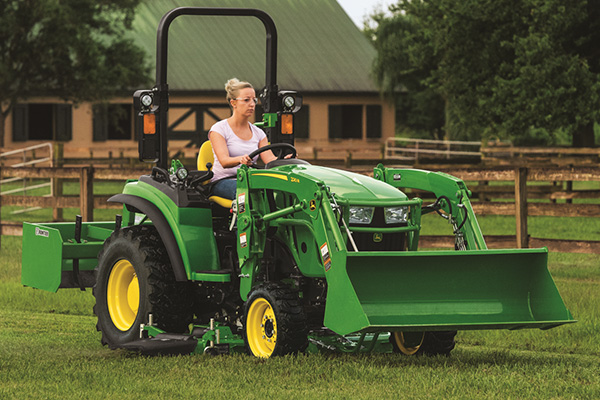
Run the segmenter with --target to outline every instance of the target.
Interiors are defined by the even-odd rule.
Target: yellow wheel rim
[[[132,264],[126,259],[118,261],[114,264],[109,276],[107,288],[107,300],[108,310],[112,321],[117,328],[122,331],[127,331],[132,327],[136,318],[140,302],[139,287],[138,279]]]
[[[420,348],[423,342],[424,336],[424,332],[392,332],[393,339],[398,348],[403,354],[410,355],[414,355]]]
[[[251,305],[248,311],[245,328],[248,342],[250,349],[255,356],[263,358],[267,358],[271,356],[275,348],[277,341],[277,324],[274,311],[270,303],[265,298],[257,298]]]

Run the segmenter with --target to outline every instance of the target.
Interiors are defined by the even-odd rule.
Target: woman
[[[235,77],[226,83],[227,100],[232,110],[232,116],[218,122],[211,127],[208,137],[212,145],[214,156],[213,175],[212,182],[216,182],[212,189],[214,195],[234,200],[236,191],[236,179],[237,169],[243,164],[250,166],[257,160],[258,156],[251,160],[248,155],[255,150],[268,144],[268,140],[264,132],[248,121],[254,115],[255,107],[258,101],[254,89],[250,83],[240,81]],[[260,154],[261,158],[265,164],[276,159],[272,151],[266,151]]]

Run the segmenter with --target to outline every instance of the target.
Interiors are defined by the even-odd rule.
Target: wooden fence
[[[473,208],[477,215],[505,215],[516,216],[516,235],[504,236],[495,236],[485,235],[489,248],[524,247],[541,247],[546,246],[552,251],[600,254],[600,241],[549,239],[530,237],[527,224],[529,216],[580,217],[591,218],[589,223],[600,225],[600,202],[581,203],[582,199],[600,199],[600,188],[580,189],[572,182],[600,182],[600,167],[532,168],[518,167],[481,168],[435,169],[454,175],[468,182],[473,194]],[[93,183],[99,181],[124,181],[148,173],[149,169],[120,169],[96,168],[87,167],[57,168],[0,168],[0,178],[9,177],[66,179],[79,180],[80,196],[55,195],[51,197],[29,196],[0,196],[0,206],[5,205],[32,206],[57,209],[68,208],[79,208],[84,221],[92,221],[94,209],[110,208],[119,209],[121,205],[107,202],[108,196],[93,196]],[[425,247],[446,247],[452,244],[452,237],[424,236],[421,241]],[[21,235],[21,226],[14,224],[3,224],[0,220],[0,233],[10,235]],[[414,190],[413,195],[425,195]]]
[[[600,254],[600,241],[551,239],[530,237],[528,231],[528,216],[575,217],[591,218],[588,223],[600,225],[600,202],[573,203],[574,198],[578,201],[600,199],[600,189],[580,189],[574,188],[573,182],[600,182],[600,167],[558,167],[542,168],[512,167],[510,168],[489,168],[483,169],[465,168],[441,170],[469,182],[479,182],[474,185],[468,185],[474,196],[473,207],[476,215],[504,215],[515,216],[516,232],[514,236],[495,236],[485,235],[489,248],[518,247],[547,247],[552,251],[578,253],[589,253]],[[427,246],[439,246],[450,242],[440,237],[423,238]],[[510,197],[515,202],[499,201]],[[489,185],[490,182],[497,182],[496,186]],[[557,203],[562,199],[566,203]],[[545,198],[546,202],[538,201]]]

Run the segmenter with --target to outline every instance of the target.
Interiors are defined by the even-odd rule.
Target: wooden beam
[[[9,224],[4,223],[0,224],[0,237],[1,235],[14,236],[22,236],[22,224],[17,224],[11,223]]]
[[[516,168],[514,173],[515,179],[515,208],[516,226],[517,248],[528,248],[528,231],[527,220],[528,216],[527,195],[527,168]]]
[[[571,240],[551,239],[544,239],[529,237],[529,244],[530,248],[539,248],[546,247],[552,252],[576,253],[591,254],[600,254],[600,241]],[[454,238],[451,236],[420,236],[419,243],[421,248],[454,248]],[[484,237],[489,249],[515,248],[517,243],[515,235],[488,235]]]
[[[64,144],[59,142],[54,142],[53,147],[53,154],[52,167],[64,167]],[[51,195],[54,197],[59,197],[63,195],[63,185],[64,181],[60,178],[51,178]],[[53,207],[53,221],[63,221],[63,208]]]
[[[440,171],[448,173],[465,181],[513,181],[514,177],[514,168],[491,168],[489,169],[451,169]]]
[[[557,168],[530,168],[528,174],[528,180],[533,181],[600,181],[600,167],[571,167],[569,168],[559,167]]]
[[[477,202],[473,202],[472,206],[475,213],[480,216],[489,215],[506,215],[510,216],[515,215],[515,204],[511,202],[487,202],[483,203]]]
[[[94,175],[95,179],[100,180],[117,180],[138,179],[142,175],[146,175],[151,173],[151,169],[114,169],[98,168],[94,170]]]
[[[24,207],[61,208],[76,208],[80,207],[80,203],[79,198],[75,197],[64,197],[66,196],[56,197],[30,196],[13,196],[5,195],[1,196],[3,205],[15,205]]]
[[[107,200],[113,196],[94,196],[94,208],[97,209],[122,209],[123,205],[119,203],[108,202]]]
[[[589,167],[551,167],[547,168],[535,167],[528,167],[528,181],[600,181],[600,167],[591,166]],[[495,181],[513,181],[514,177],[514,168],[506,167],[493,167],[491,168],[457,168],[453,169],[443,168],[435,169],[437,170],[448,173],[465,181],[480,181],[484,180]]]
[[[94,200],[93,193],[93,187],[94,171],[93,167],[87,167],[81,169],[80,182],[80,211],[84,222],[89,222],[93,221]]]
[[[600,214],[600,204],[565,204],[543,203],[536,203],[531,202],[527,203],[527,216],[545,216],[568,217],[598,217]],[[488,202],[482,203],[474,201],[472,204],[474,212],[479,216],[492,215],[515,215],[515,203],[509,202]]]
[[[600,241],[569,240],[551,239],[530,238],[530,243],[531,247],[547,247],[552,252],[578,253],[593,254],[600,254]]]
[[[550,194],[550,199],[596,199],[600,198],[600,190],[576,190],[571,192],[567,192],[561,191]]]
[[[481,147],[481,153],[504,153],[509,152],[527,154],[540,154],[547,155],[551,154],[572,155],[578,154],[579,155],[600,155],[600,148],[581,148],[565,147],[561,148],[553,147],[515,147],[509,146],[505,147],[500,146],[496,147]]]
[[[47,168],[25,167],[23,168],[3,168],[0,173],[2,177],[10,177],[33,178],[65,178],[78,179],[80,176],[82,168]]]
[[[528,212],[530,216],[545,216],[568,217],[592,217],[597,218],[600,214],[600,204],[564,204],[542,203],[528,203]]]

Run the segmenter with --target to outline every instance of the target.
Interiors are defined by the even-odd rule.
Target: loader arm
[[[462,180],[447,174],[416,169],[405,169],[387,168],[380,164],[374,169],[374,177],[397,188],[406,188],[422,190],[433,193],[438,199],[442,198],[450,200],[450,206],[445,201],[441,202],[442,207],[455,221],[456,226],[464,236],[466,243],[466,248],[470,250],[482,250],[487,248],[483,235],[478,223],[470,201],[471,192]]]

